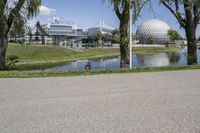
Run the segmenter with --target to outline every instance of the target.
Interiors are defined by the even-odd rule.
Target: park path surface
[[[68,77],[46,78],[18,79],[0,79],[0,133],[200,133],[200,70],[190,70],[188,71],[164,72],[141,73],[135,74],[119,74],[107,75],[85,76]]]

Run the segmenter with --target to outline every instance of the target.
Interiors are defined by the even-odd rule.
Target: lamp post
[[[130,62],[129,60],[129,66],[131,70],[132,68],[132,24],[133,20],[132,22],[133,17],[132,19],[133,15],[132,2],[132,0],[130,0],[130,4],[129,15],[129,45],[130,53],[129,51],[130,55],[129,58]]]

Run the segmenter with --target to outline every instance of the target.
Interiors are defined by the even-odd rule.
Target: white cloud
[[[47,16],[52,15],[56,13],[56,10],[54,9],[49,8],[45,6],[41,6],[39,7],[40,15],[42,15]]]

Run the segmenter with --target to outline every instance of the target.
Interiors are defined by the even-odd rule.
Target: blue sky
[[[107,3],[104,3],[103,0],[42,0],[42,8],[43,6],[41,13],[36,19],[42,21],[43,23],[48,21],[48,17],[49,18],[55,15],[60,17],[66,20],[71,20],[83,28],[87,28],[89,27],[96,26],[100,20],[104,20],[109,24],[118,27],[119,23],[119,21],[114,12],[112,6]],[[159,4],[158,0],[153,0],[151,9],[150,9],[148,4],[143,10],[139,18],[134,26],[134,32],[140,24],[144,21],[148,19],[154,19],[152,18],[160,19],[168,23],[172,28],[178,30],[183,36],[184,34],[184,30],[180,28],[179,24],[177,22],[170,12],[163,6]],[[197,31],[198,37],[200,34],[200,25]]]

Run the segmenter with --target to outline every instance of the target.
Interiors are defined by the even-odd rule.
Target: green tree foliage
[[[97,47],[105,43],[105,42],[112,41],[112,35],[108,33],[104,34],[100,32],[98,32],[94,34],[90,36],[89,35],[89,39],[92,43],[96,44]]]
[[[197,27],[199,23],[200,19],[200,0],[160,0],[160,1],[175,17],[179,23],[181,27],[185,29],[185,34],[186,32],[188,50],[187,55],[188,65],[198,64],[197,63],[197,50],[196,33]]]
[[[155,44],[155,40],[154,37],[150,36],[149,38],[148,36],[147,43],[148,44]]]
[[[103,42],[111,41],[112,39],[112,35],[108,33],[104,34],[103,34],[102,38]]]
[[[16,63],[20,62],[19,61],[19,57],[15,55],[11,55],[7,57],[7,65],[9,69],[16,69]]]
[[[173,30],[168,30],[168,34],[170,38],[172,41],[179,40],[181,37],[179,33],[177,32],[179,31]]]
[[[111,39],[112,43],[120,43],[120,34],[119,30],[116,30],[112,31],[111,35]]]
[[[12,26],[15,26],[13,27],[18,30],[22,27],[19,25],[23,25],[29,19],[35,16],[36,16],[39,11],[39,7],[41,3],[41,0],[0,0],[0,70],[2,70],[6,69],[5,60],[8,42],[8,34]]]
[[[177,63],[180,59],[181,58],[179,54],[175,52],[171,52],[170,54],[169,52],[169,56],[168,54],[170,62],[173,63]]]
[[[25,26],[23,23],[19,24],[15,23],[17,24],[14,23],[9,32],[9,35],[12,40],[13,41],[18,42],[22,42],[25,40],[22,40],[23,37],[24,39],[25,29],[26,31]],[[21,39],[21,40],[17,40],[17,39]],[[16,40],[13,40],[14,39]]]
[[[88,38],[92,44],[93,43],[96,47],[100,47],[98,46],[102,45],[102,40],[103,34],[100,32],[96,32],[98,33],[95,33],[89,36]]]

